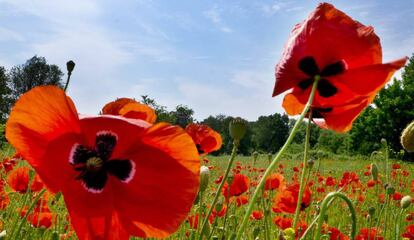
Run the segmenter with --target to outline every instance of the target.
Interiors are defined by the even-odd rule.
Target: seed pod
[[[370,216],[374,216],[376,210],[375,207],[371,207],[373,206],[369,207],[368,212]]]
[[[229,131],[230,135],[233,139],[237,145],[244,136],[245,135],[247,126],[246,121],[238,117],[237,117],[230,122],[229,127]]]
[[[407,125],[407,126],[403,131],[401,137],[401,144],[406,151],[409,152],[414,152],[414,121]]]

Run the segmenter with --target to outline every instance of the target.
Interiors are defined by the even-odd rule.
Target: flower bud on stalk
[[[252,153],[254,163],[256,163],[257,160],[259,156],[259,154],[256,150],[254,153],[253,151],[253,155]]]
[[[205,166],[201,166],[200,171],[200,192],[204,192],[207,188],[209,181],[209,177],[210,173],[209,168]]]
[[[401,144],[406,151],[409,152],[414,152],[414,121],[407,125],[407,126],[403,131],[401,137]]]
[[[374,216],[376,210],[375,207],[371,207],[373,206],[369,207],[368,212],[368,213],[370,216]]]
[[[71,74],[74,69],[75,65],[74,61],[71,60],[66,63],[68,74]]]
[[[391,195],[395,193],[395,188],[393,186],[389,185],[386,187],[386,193],[387,195]]]
[[[241,139],[243,138],[246,132],[246,121],[238,117],[237,117],[230,122],[229,127],[229,131],[230,135],[233,139],[235,144],[239,144]]]
[[[411,196],[407,195],[408,196],[404,196],[401,200],[400,204],[402,209],[404,209],[408,208],[411,204],[412,200],[413,200]]]

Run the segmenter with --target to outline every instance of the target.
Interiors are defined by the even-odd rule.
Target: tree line
[[[386,139],[391,152],[401,156],[403,150],[400,144],[400,134],[407,124],[414,120],[414,54],[410,59],[408,64],[403,71],[400,79],[395,79],[381,91],[375,99],[373,104],[364,111],[354,123],[352,130],[348,133],[340,134],[331,131],[313,127],[310,141],[311,147],[338,154],[358,154],[369,155],[381,147],[381,139]],[[7,71],[4,67],[0,67],[0,101],[1,105],[0,112],[1,116],[0,121],[4,123],[12,105],[21,94],[36,86],[52,84],[62,87],[63,72],[55,65],[47,63],[46,58],[34,56],[23,64],[14,67]],[[248,121],[248,129],[240,144],[239,150],[241,154],[248,155],[255,151],[263,153],[275,153],[282,147],[295,123],[295,119],[289,117],[285,114],[276,113],[268,116],[261,116],[255,121]],[[147,95],[142,95],[138,100],[152,107],[156,110],[159,122],[167,122],[184,127],[190,123],[197,122],[194,116],[194,110],[185,105],[178,105],[171,111]],[[221,134],[223,141],[223,147],[214,154],[230,154],[232,147],[232,141],[228,130],[229,123],[234,117],[222,114],[214,116],[210,116],[198,122],[208,125]],[[299,145],[303,143],[306,125],[302,122],[301,128],[293,140],[293,145]],[[406,153],[404,158],[408,159],[414,157]]]

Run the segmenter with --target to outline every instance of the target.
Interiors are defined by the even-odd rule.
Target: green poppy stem
[[[303,110],[299,118],[296,122],[288,138],[285,143],[270,164],[264,173],[252,197],[249,202],[249,204],[242,221],[239,229],[236,236],[236,240],[241,239],[247,224],[249,217],[253,211],[254,203],[256,202],[257,198],[261,192],[267,178],[274,169],[281,158],[286,151],[293,139],[302,121],[309,110],[313,101],[319,80],[320,80],[320,76],[315,76],[315,79],[313,83],[311,92],[308,101]]]
[[[356,226],[357,222],[356,213],[353,205],[351,200],[344,194],[340,192],[331,192],[325,197],[321,205],[320,212],[318,220],[318,224],[316,234],[314,239],[318,240],[321,239],[321,233],[322,227],[325,217],[326,212],[328,208],[330,200],[335,198],[339,198],[345,201],[351,213],[352,222],[351,235],[351,239],[353,240],[355,239],[356,231]]]
[[[217,202],[220,195],[220,192],[223,187],[223,186],[226,181],[232,166],[234,160],[237,154],[238,147],[239,143],[235,141],[233,145],[232,153],[231,154],[225,173],[221,182],[216,192],[212,203],[207,214],[204,219],[200,233],[199,238],[199,240],[201,240],[203,236],[205,233],[204,232],[208,223],[209,216],[211,215],[214,208]]]
[[[309,113],[308,122],[306,130],[305,145],[304,150],[303,167],[301,175],[299,193],[298,192],[298,197],[293,223],[293,229],[296,229],[301,208],[303,193],[305,189],[305,184],[306,186],[305,179],[306,174],[308,171],[308,159],[309,147],[310,133],[312,117],[312,110],[310,110]]]

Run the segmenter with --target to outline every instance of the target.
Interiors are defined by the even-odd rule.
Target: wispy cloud
[[[268,16],[272,16],[277,13],[282,12],[291,12],[303,10],[303,6],[299,6],[292,1],[283,1],[279,0],[269,4],[262,4],[261,3],[260,8],[264,14],[264,15]]]
[[[233,32],[233,29],[229,27],[224,23],[223,23],[221,15],[222,9],[221,9],[216,5],[204,12],[204,14],[207,18],[211,20],[213,24],[217,26],[219,30],[225,33],[229,33]]]

